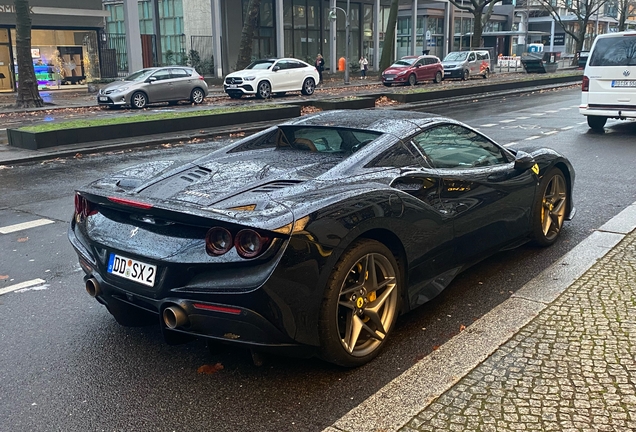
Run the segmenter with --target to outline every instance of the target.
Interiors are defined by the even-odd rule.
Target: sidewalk
[[[415,432],[428,431],[635,431],[636,425],[636,202],[603,226],[508,300],[390,383],[328,428],[324,432],[383,431]]]

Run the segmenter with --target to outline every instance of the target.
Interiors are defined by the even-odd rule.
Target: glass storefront
[[[31,55],[39,88],[42,89],[71,84],[83,84],[100,79],[100,70],[97,32],[93,30],[53,30],[31,29]],[[14,28],[0,28],[0,91],[14,91],[18,78],[18,74],[15,42],[17,33]]]

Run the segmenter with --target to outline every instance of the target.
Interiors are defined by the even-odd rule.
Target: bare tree
[[[618,24],[618,31],[622,31],[626,30],[626,23],[629,17],[636,17],[636,0],[617,0],[617,6],[618,18],[617,16]]]
[[[576,44],[575,49],[576,52],[582,51],[584,43],[588,25],[607,2],[609,0],[560,0],[556,2],[553,0],[538,0],[539,2],[561,26],[567,34],[573,38]],[[576,56],[573,60],[573,65],[577,64]],[[562,10],[566,14],[561,15]],[[575,20],[571,20],[572,16],[574,16]]]
[[[28,0],[14,0],[16,15],[16,45],[18,76],[18,94],[16,104],[17,107],[25,108],[32,107],[43,107],[44,103],[38,91],[38,84],[35,76],[35,72],[31,54],[31,25],[30,10]]]
[[[394,59],[395,54],[394,50],[395,32],[396,29],[399,0],[392,0],[391,4],[384,37],[384,42],[379,65],[380,71],[384,70],[390,66]]]
[[[253,42],[254,34],[257,28],[260,15],[260,10],[261,0],[250,0],[247,9],[242,31],[238,58],[236,67],[238,71],[248,66],[251,62],[253,47]]]
[[[484,27],[490,18],[495,4],[498,0],[449,0],[455,7],[473,14],[473,35],[471,43],[471,47],[479,47],[482,45],[481,41]]]

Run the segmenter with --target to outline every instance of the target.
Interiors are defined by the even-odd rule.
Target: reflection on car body
[[[572,198],[574,171],[566,158],[551,149],[506,149],[463,123],[423,113],[378,110],[370,111],[331,111],[296,119],[268,129],[186,164],[151,162],[116,173],[78,189],[69,237],[85,273],[86,289],[123,325],[159,323],[167,342],[174,343],[197,337],[264,350],[316,356],[343,366],[358,366],[373,359],[388,339],[397,317],[438,295],[460,271],[494,253],[532,240],[543,246],[556,242],[565,221],[575,213]],[[145,281],[135,279],[143,265]],[[119,257],[117,272],[108,266]]]

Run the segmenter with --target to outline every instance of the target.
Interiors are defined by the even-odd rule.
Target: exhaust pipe
[[[94,298],[101,295],[101,289],[99,283],[96,278],[89,278],[86,282],[86,283],[85,287],[87,292],[90,296]]]
[[[163,319],[166,326],[170,329],[174,329],[178,327],[186,326],[189,322],[188,317],[185,311],[181,307],[177,306],[171,306],[164,309],[163,314]]]

